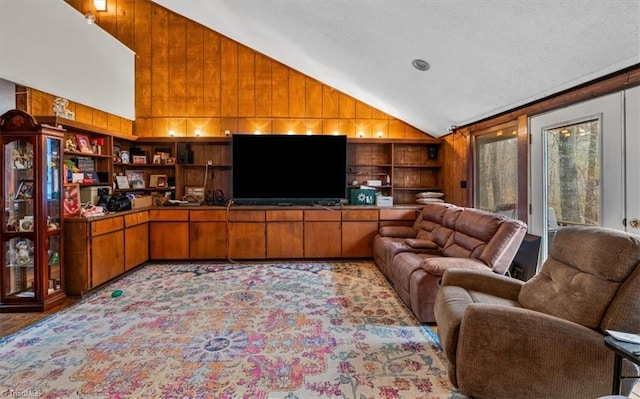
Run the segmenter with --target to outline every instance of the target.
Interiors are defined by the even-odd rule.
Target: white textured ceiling
[[[152,0],[157,3],[406,122],[434,136],[447,134],[451,125],[464,125],[536,100],[630,66],[640,63],[640,0],[543,0],[521,1],[499,0],[395,0]],[[414,58],[421,58],[432,64],[429,71],[419,72],[410,65]]]

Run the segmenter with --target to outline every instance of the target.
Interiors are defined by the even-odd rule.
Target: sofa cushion
[[[598,328],[606,311],[622,284],[637,267],[640,262],[640,238],[635,238],[615,230],[603,229],[591,234],[581,234],[582,227],[560,228],[556,235],[548,258],[539,273],[526,283],[521,289],[518,300],[524,307],[572,321],[592,329]]]

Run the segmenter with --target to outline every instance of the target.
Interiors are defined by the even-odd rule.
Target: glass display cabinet
[[[0,153],[2,193],[1,202],[3,206],[1,221],[3,247],[0,256],[0,312],[44,311],[65,300],[63,261],[63,223],[61,201],[62,176],[61,163],[64,135],[62,130],[39,125],[31,115],[19,110],[11,110],[0,116],[0,142],[2,149]]]

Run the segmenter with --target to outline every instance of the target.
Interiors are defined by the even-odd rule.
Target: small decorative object
[[[175,157],[167,157],[166,162],[166,164],[175,164]]]
[[[125,164],[129,163],[129,152],[125,150],[121,151],[120,152],[120,158],[122,163]]]
[[[75,120],[75,112],[68,110],[69,100],[62,98],[56,98],[53,102],[53,112],[54,116],[60,117],[71,120]]]
[[[77,145],[76,141],[75,136],[71,136],[71,137],[66,138],[65,143],[65,150],[68,151],[77,151]]]
[[[200,186],[195,187],[191,186],[191,187],[187,186],[186,188],[185,186],[185,195],[183,199],[184,199],[190,202],[195,202],[202,203],[204,200],[205,195],[204,190],[204,188]]]
[[[86,153],[93,154],[93,151],[88,137],[84,135],[80,135],[76,134],[76,139],[78,147],[78,150],[83,153]]]
[[[28,265],[33,263],[33,259],[31,255],[32,251],[32,248],[29,248],[29,244],[25,241],[21,241],[16,244],[16,251],[15,255],[16,263],[21,266]]]
[[[14,195],[14,199],[17,200],[24,200],[31,199],[33,195],[33,180],[22,180],[19,185],[17,191]]]
[[[155,164],[160,164],[162,163],[162,159],[160,154],[156,154],[153,156],[153,160],[152,163]]]
[[[20,219],[18,226],[19,227],[19,231],[26,232],[33,231],[34,225],[34,223],[33,216],[25,216],[24,218]]]
[[[33,165],[33,154],[32,150],[14,148],[12,152],[13,165],[15,169],[30,169]]]
[[[161,188],[166,187],[166,183],[167,179],[166,175],[150,175],[149,183],[149,187],[152,188]]]
[[[64,188],[63,209],[63,213],[65,217],[74,216],[79,214],[81,201],[80,198],[80,192],[78,184],[74,184],[70,185],[66,185]]]

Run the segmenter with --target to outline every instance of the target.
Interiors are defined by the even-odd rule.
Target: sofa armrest
[[[524,283],[523,281],[494,273],[487,273],[487,271],[463,269],[449,269],[444,273],[440,284],[441,286],[450,285],[461,287],[467,290],[481,292],[512,300],[517,301],[520,290]]]
[[[407,238],[406,240],[405,238],[405,243],[410,247],[416,249],[424,250],[425,249],[429,249],[438,250],[439,248],[437,244],[430,240],[424,239],[411,238]]]
[[[418,232],[411,226],[383,226],[379,228],[378,233],[379,235],[387,237],[402,238],[415,238]]]
[[[470,258],[446,257],[425,257],[420,265],[421,268],[430,274],[440,276],[444,274],[446,270],[460,268],[470,270],[476,270],[486,272],[484,273],[491,272],[491,269],[485,264],[477,260]]]
[[[528,309],[479,303],[470,305],[465,311],[461,324],[456,356],[456,372],[458,385],[462,392],[471,397],[511,398],[516,397],[594,397],[594,390],[604,394],[610,390],[613,357],[613,353],[605,347],[602,334],[578,324]],[[501,378],[495,378],[498,371]]]

